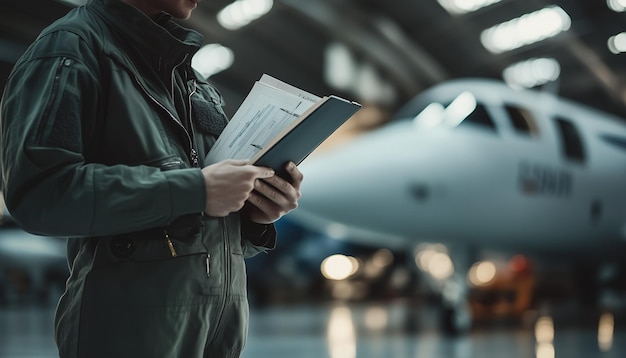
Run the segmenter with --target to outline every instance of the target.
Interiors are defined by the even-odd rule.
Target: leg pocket
[[[211,328],[211,321],[207,318],[212,316],[219,296],[208,295],[211,277],[206,274],[206,254],[194,254],[164,260],[146,261],[138,261],[129,260],[109,263],[95,266],[86,278],[81,309],[79,349],[82,357],[201,357],[205,341]]]
[[[131,307],[103,305],[101,306],[85,305],[82,312],[79,345],[79,357],[92,358],[136,358],[140,357],[161,358],[179,357],[192,358],[198,358],[203,357],[204,344],[214,328],[214,322],[208,318],[215,315],[218,303],[212,301],[217,299],[213,297],[203,304],[182,306],[150,307]]]

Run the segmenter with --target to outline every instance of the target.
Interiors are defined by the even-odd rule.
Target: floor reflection
[[[53,338],[53,319],[54,311],[51,306],[22,306],[0,307],[0,357],[5,358],[39,358],[58,357]]]
[[[626,356],[626,333],[624,329],[625,315],[609,313],[598,314],[594,321],[592,313],[569,309],[553,310],[550,315],[540,315],[531,325],[494,325],[478,327],[466,335],[455,337],[440,334],[437,325],[437,309],[433,307],[416,307],[405,301],[396,301],[367,304],[322,304],[252,307],[249,337],[242,358],[280,358],[284,357],[311,358],[371,358],[388,357],[407,358],[411,357],[462,358],[553,358],[557,357],[580,358],[620,358]],[[0,307],[0,358],[44,358],[57,357],[53,339],[53,308],[49,306],[21,306]]]
[[[368,358],[379,357],[496,358],[544,358],[567,357],[575,358],[612,357],[624,357],[626,353],[626,330],[620,330],[613,314],[602,314],[596,324],[592,323],[591,314],[569,309],[555,309],[555,316],[541,315],[530,325],[497,324],[475,328],[470,334],[454,337],[441,334],[436,325],[437,309],[423,306],[415,315],[415,308],[402,302],[372,305],[349,305],[276,307],[253,311],[249,340],[243,358],[264,357]]]

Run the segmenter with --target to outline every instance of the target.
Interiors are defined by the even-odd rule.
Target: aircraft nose
[[[433,165],[432,146],[417,135],[412,127],[405,125],[378,131],[362,137],[341,147],[311,156],[299,165],[304,177],[301,189],[302,194],[297,211],[303,216],[307,214],[350,225],[362,225],[363,222],[379,220],[382,214],[388,217],[390,211],[407,210],[414,206],[418,209],[431,201],[435,192],[433,185],[436,180],[436,165]]]

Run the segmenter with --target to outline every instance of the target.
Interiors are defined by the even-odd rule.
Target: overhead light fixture
[[[569,30],[571,26],[571,18],[561,7],[555,6],[551,6],[546,8],[527,14],[492,27],[483,31],[481,35],[481,41],[484,47],[491,52],[496,54],[522,47],[557,35],[562,32]]]
[[[607,42],[607,45],[610,51],[615,54],[618,54],[626,52],[626,32],[623,32],[616,35],[610,37]]]
[[[73,6],[80,6],[84,5],[89,1],[87,0],[57,0],[60,2]]]
[[[500,2],[502,0],[438,0],[439,4],[451,14],[458,15],[476,11],[480,9],[488,6],[492,4]]]
[[[324,80],[332,87],[344,91],[349,91],[358,96],[360,100],[365,102],[387,104],[392,103],[396,101],[397,95],[396,91],[388,81],[384,77],[380,75],[376,67],[370,63],[365,61],[358,62],[354,55],[348,47],[340,43],[332,43],[326,47],[324,55]]]
[[[396,98],[396,94],[395,90],[385,77],[381,75],[377,68],[372,64],[364,61],[359,68],[352,88],[353,92],[357,95],[359,99],[365,102],[372,103],[389,104],[394,102]]]
[[[561,70],[559,62],[553,58],[534,58],[513,64],[505,69],[503,72],[503,78],[508,85],[514,88],[532,88],[558,79],[560,75],[560,70]]]
[[[626,0],[607,0],[607,6],[612,10],[616,12],[625,12],[626,10]]]
[[[238,0],[223,8],[217,15],[218,22],[225,28],[231,30],[236,30],[245,26],[269,12],[273,5],[273,0]]]
[[[234,61],[234,55],[232,50],[219,44],[209,44],[202,47],[194,56],[191,63],[192,67],[206,78],[207,78],[230,67]]]
[[[355,80],[358,65],[357,64],[353,54],[348,47],[340,43],[333,43],[326,47],[324,55],[325,60],[324,75],[325,79],[330,86],[342,90],[349,89]]]

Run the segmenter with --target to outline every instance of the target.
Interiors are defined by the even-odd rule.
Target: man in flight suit
[[[55,316],[55,336],[61,357],[153,358],[238,357],[245,343],[248,320],[244,258],[274,248],[276,237],[273,223],[298,205],[302,175],[292,162],[285,166],[292,180],[283,180],[270,169],[230,160],[202,167],[205,156],[226,124],[221,95],[190,67],[191,59],[202,43],[202,35],[171,20],[188,18],[200,0],[91,0],[87,5],[74,9],[43,31],[14,66],[3,95],[0,116],[2,172],[6,205],[17,223],[30,233],[68,237],[70,276]]]

